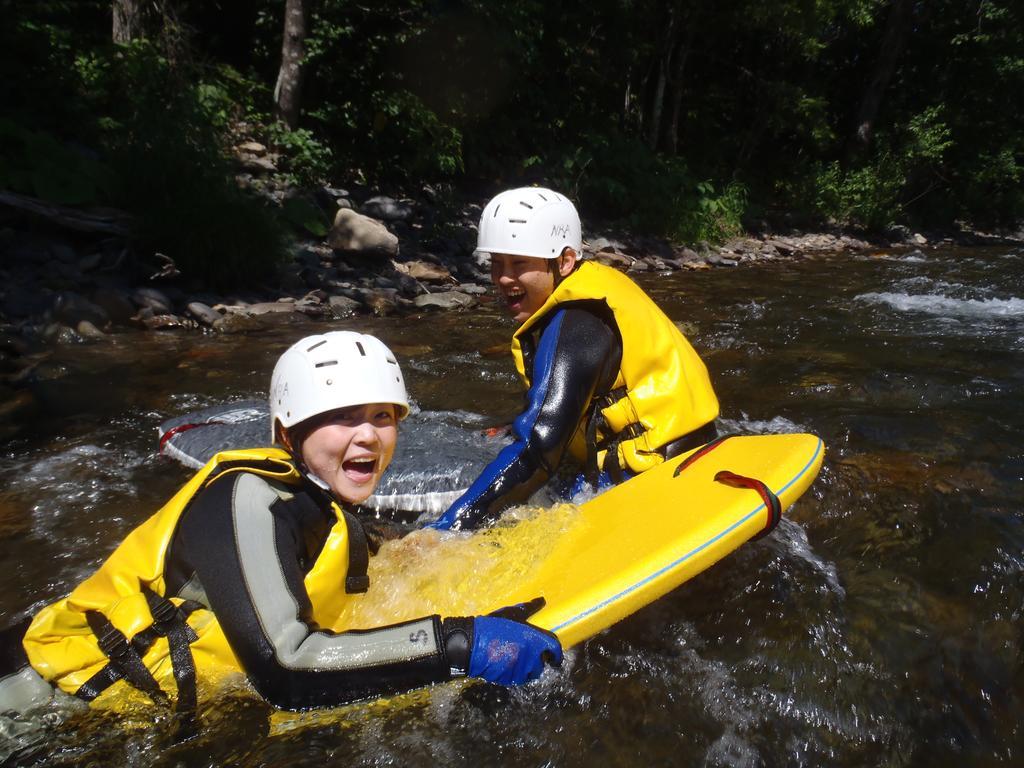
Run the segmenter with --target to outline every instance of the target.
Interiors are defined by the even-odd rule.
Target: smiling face
[[[392,458],[397,438],[397,421],[395,405],[378,403],[354,406],[333,411],[315,423],[301,441],[300,453],[303,461],[312,472],[329,486],[338,499],[351,503],[361,503],[373,493]]]
[[[509,311],[518,324],[522,324],[542,306],[550,296],[555,286],[551,260],[537,257],[493,253],[491,257],[491,275],[492,281],[506,302]],[[570,248],[566,248],[557,261],[557,268],[563,277],[571,273],[576,261],[576,253]]]

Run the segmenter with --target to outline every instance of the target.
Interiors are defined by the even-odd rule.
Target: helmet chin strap
[[[297,446],[293,445],[293,440],[287,429],[277,425],[276,429],[278,436],[278,441],[287,451],[292,457],[299,472],[312,483],[333,496],[333,492],[329,484],[315,474],[304,461],[301,452],[301,443]]]
[[[560,271],[562,259],[566,250],[564,248],[563,251],[558,258],[550,260],[550,269],[552,273],[554,282],[553,288],[557,288],[559,285],[567,276],[563,276]],[[577,254],[576,262],[572,271],[579,267],[580,261],[579,256]]]
[[[560,258],[550,260],[550,270],[553,276],[553,287],[557,288],[562,280],[564,279],[560,271]]]

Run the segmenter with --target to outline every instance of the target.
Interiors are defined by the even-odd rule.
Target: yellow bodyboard
[[[723,470],[762,481],[779,499],[784,510],[803,494],[819,472],[824,453],[823,441],[810,434],[734,436],[722,441],[676,472],[699,449],[661,464],[577,507],[555,507],[466,537],[421,530],[398,542],[389,542],[370,563],[371,588],[368,594],[351,599],[331,627],[338,631],[370,627],[434,613],[444,616],[481,614],[543,595],[547,604],[529,621],[556,633],[566,648],[585,640],[684,583],[765,529],[770,515],[758,492],[717,483],[714,476]]]

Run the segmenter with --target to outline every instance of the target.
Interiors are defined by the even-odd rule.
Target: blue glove
[[[535,679],[543,672],[545,660],[559,667],[563,657],[561,645],[554,634],[529,624],[494,616],[478,616],[473,623],[473,643],[469,661],[468,675],[494,683],[506,685],[520,685]]]
[[[553,633],[525,623],[529,617],[545,605],[544,597],[539,597],[529,601],[500,609],[487,616],[479,616],[472,618],[448,618],[443,621],[446,654],[454,674],[465,674],[503,685],[513,685],[527,683],[540,675],[546,662],[559,667],[564,657],[560,643]]]

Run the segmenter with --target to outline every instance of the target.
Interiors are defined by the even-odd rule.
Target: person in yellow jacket
[[[518,326],[512,338],[512,352],[517,370],[527,387],[526,406],[512,426],[515,441],[497,456],[470,487],[431,527],[442,529],[471,529],[492,520],[506,507],[523,502],[554,473],[568,453],[587,469],[575,486],[581,488],[583,478],[595,488],[613,484],[715,438],[719,406],[705,365],[677,327],[635,283],[614,269],[580,260],[582,243],[580,218],[573,204],[561,194],[544,188],[521,188],[500,193],[485,206],[479,224],[477,252],[490,254],[492,280]]]
[[[194,711],[198,687],[226,671],[242,671],[267,702],[286,710],[330,706],[468,675],[503,684],[521,684],[541,674],[545,660],[560,663],[562,650],[555,636],[525,622],[527,609],[515,606],[488,616],[442,618],[435,615],[391,625],[337,633],[324,629],[351,592],[366,591],[367,543],[351,507],[370,497],[393,456],[399,422],[410,411],[403,378],[394,355],[376,337],[350,332],[333,332],[301,339],[276,364],[270,388],[271,432],[280,447],[220,453],[156,514],[133,531],[98,570],[67,597],[0,635],[0,710],[26,710],[67,693],[91,703],[128,684],[165,706],[174,698],[178,711]]]

